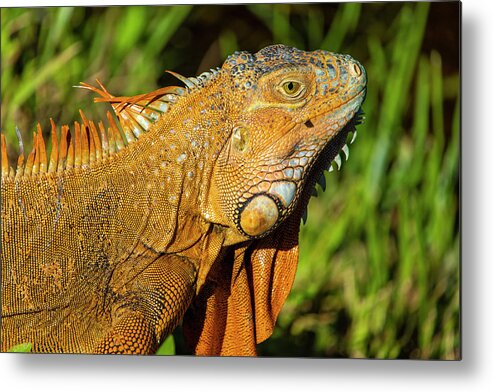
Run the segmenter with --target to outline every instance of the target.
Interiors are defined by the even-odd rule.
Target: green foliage
[[[174,335],[169,335],[160,346],[157,352],[156,351],[156,355],[165,355],[163,356],[170,355],[175,355],[176,351],[175,346],[175,342],[173,336]]]
[[[81,81],[93,82],[99,77],[114,94],[125,95],[146,92],[168,83],[163,76],[165,68],[191,75],[220,64],[228,53],[241,49],[255,51],[268,44],[282,43],[309,50],[321,48],[351,54],[365,66],[368,76],[368,95],[363,107],[367,119],[358,128],[358,138],[350,148],[350,158],[341,171],[326,174],[327,191],[310,202],[307,223],[301,230],[300,260],[294,287],[280,316],[273,336],[259,347],[261,355],[379,358],[427,358],[456,359],[460,357],[459,308],[459,181],[460,117],[458,59],[443,50],[442,41],[430,40],[432,24],[448,29],[442,14],[456,3],[347,3],[339,5],[261,4],[242,6],[206,6],[2,9],[1,43],[2,77],[2,128],[10,142],[10,159],[14,156],[15,124],[22,129],[27,150],[31,141],[29,135],[38,119],[47,131],[50,116],[60,123],[69,122],[78,117],[77,110],[82,107],[92,118],[102,118],[106,107],[92,104],[87,92],[69,88]],[[174,353],[175,339],[168,338],[158,353],[167,355]],[[181,353],[182,347],[177,337],[176,352]]]
[[[341,172],[327,175],[327,191],[309,203],[308,224],[302,227],[300,244],[301,256],[294,288],[281,315],[273,339],[261,347],[265,355],[279,355],[284,347],[291,347],[284,355],[327,356],[362,358],[430,358],[457,359],[459,355],[459,246],[458,219],[459,121],[459,84],[455,74],[451,76],[454,87],[448,99],[454,101],[453,117],[445,119],[443,87],[446,82],[442,74],[441,56],[438,52],[422,53],[420,49],[427,24],[428,3],[404,4],[387,34],[366,36],[369,59],[362,61],[368,72],[368,95],[363,107],[366,114],[365,123],[358,127],[358,139],[350,148],[351,159],[343,165]],[[343,46],[345,52],[355,53],[360,42]],[[340,21],[349,11],[349,6],[340,8]],[[445,120],[451,124],[452,129],[445,129]]]
[[[15,140],[15,125],[20,127],[29,150],[31,141],[30,136],[36,121],[40,121],[46,132],[49,128],[49,117],[53,117],[58,123],[71,123],[78,115],[79,108],[96,114],[95,118],[104,118],[105,106],[92,104],[92,97],[82,90],[70,88],[82,81],[93,81],[97,78],[107,83],[110,90],[132,95],[140,91],[150,91],[157,88],[157,82],[164,72],[164,65],[156,60],[180,25],[190,12],[192,6],[174,6],[170,7],[130,7],[84,8],[62,7],[27,9],[2,9],[2,48],[1,52],[2,74],[1,92],[2,96],[2,128],[8,140]],[[165,65],[171,69],[178,65],[169,52]]]
[[[31,352],[32,347],[32,343],[22,343],[11,347],[11,349],[7,351],[10,352],[23,353],[27,353]]]

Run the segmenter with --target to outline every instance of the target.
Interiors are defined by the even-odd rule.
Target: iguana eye
[[[301,83],[297,81],[293,80],[288,80],[284,82],[283,82],[281,86],[281,91],[286,97],[291,98],[297,98],[302,94],[305,89],[305,86]]]

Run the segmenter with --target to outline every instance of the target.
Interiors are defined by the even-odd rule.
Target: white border
[[[59,390],[88,391],[99,390],[123,391],[206,390],[225,391],[238,390],[253,391],[257,390],[306,391],[324,390],[333,391],[466,391],[487,391],[493,384],[492,370],[493,354],[492,336],[493,264],[491,244],[491,228],[493,220],[492,164],[493,152],[492,98],[493,88],[491,2],[482,0],[463,0],[463,51],[462,55],[463,97],[462,142],[462,227],[463,245],[462,249],[463,281],[463,360],[458,362],[341,360],[287,359],[195,358],[146,358],[43,355],[39,356],[0,354],[0,385],[3,390],[24,391]],[[2,6],[62,6],[56,1],[42,1],[2,0]],[[97,5],[122,5],[139,4],[134,1],[101,1]],[[94,1],[63,1],[63,5],[95,5]],[[174,2],[147,1],[142,4],[161,4]],[[181,3],[197,3],[192,0]]]

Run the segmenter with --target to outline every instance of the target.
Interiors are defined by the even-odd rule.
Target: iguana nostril
[[[353,67],[355,73],[359,76],[361,75],[361,71],[360,67],[356,64],[354,64]]]
[[[351,73],[359,77],[362,73],[362,71],[360,67],[357,63],[353,63],[352,66],[351,68],[350,66]]]

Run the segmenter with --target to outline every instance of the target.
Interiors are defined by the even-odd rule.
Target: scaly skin
[[[118,115],[128,146],[124,146],[114,121],[98,129],[82,115],[82,124],[75,123],[68,141],[68,127],[64,127],[48,161],[40,128],[35,137],[35,147],[24,164],[22,155],[16,173],[6,163],[6,145],[2,137],[2,352],[19,343],[31,342],[35,352],[152,353],[182,319],[187,340],[197,355],[255,355],[255,345],[271,335],[277,317],[291,288],[298,259],[298,229],[315,182],[344,145],[365,95],[366,77],[363,67],[350,57],[323,51],[305,52],[279,45],[268,47],[253,55],[243,51],[228,57],[222,68],[189,80],[178,75],[188,88],[169,87],[135,97],[114,97],[103,88],[82,86],[101,94],[100,100],[110,102]],[[54,123],[52,136],[58,139]]]

